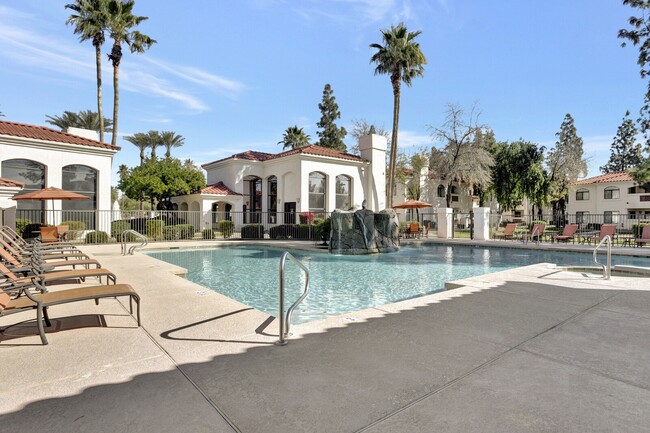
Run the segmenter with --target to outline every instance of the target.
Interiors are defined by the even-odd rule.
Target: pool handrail
[[[593,251],[593,259],[595,264],[601,266],[603,269],[603,279],[609,280],[611,276],[611,264],[612,244],[612,240],[610,235],[606,235],[598,244]],[[607,258],[606,264],[602,264],[598,262],[597,257],[598,250],[605,242],[607,245]]]
[[[279,313],[277,318],[279,323],[279,340],[274,344],[282,346],[288,344],[288,341],[284,338],[289,335],[290,321],[292,312],[305,298],[308,295],[310,287],[309,282],[309,270],[289,252],[285,251],[282,256],[280,261],[278,278],[279,300]],[[285,274],[284,270],[287,257],[304,272],[306,277],[304,290],[301,296],[290,306],[285,315],[284,312],[284,304]]]
[[[121,255],[127,255],[127,253],[132,256],[136,249],[145,247],[148,243],[147,237],[136,231],[132,229],[127,229],[122,232],[120,236],[121,250]],[[140,245],[136,245],[132,246],[127,250],[127,234],[132,234],[141,241]]]

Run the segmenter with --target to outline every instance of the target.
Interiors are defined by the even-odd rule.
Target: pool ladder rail
[[[593,259],[595,264],[603,268],[603,279],[609,280],[611,276],[611,263],[612,245],[612,241],[611,236],[607,235],[600,241],[593,251]],[[606,243],[607,245],[607,256],[605,264],[599,263],[597,259],[597,254],[600,247]]]
[[[141,248],[145,247],[148,243],[147,237],[134,230],[130,229],[122,232],[120,236],[121,250],[121,255],[133,255],[134,251]],[[127,249],[127,238],[129,234],[133,235],[140,241],[140,245],[134,245]]]
[[[279,312],[278,316],[279,328],[279,340],[274,344],[281,346],[288,344],[288,342],[285,338],[289,336],[289,332],[291,315],[295,308],[305,299],[308,294],[310,289],[309,280],[309,270],[298,260],[294,256],[288,252],[284,252],[281,258],[279,266],[278,284],[279,292]],[[285,296],[284,292],[285,288],[285,266],[287,258],[290,260],[304,272],[305,276],[305,285],[302,295],[290,306],[285,315],[284,312],[284,302]]]

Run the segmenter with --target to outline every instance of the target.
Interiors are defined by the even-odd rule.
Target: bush
[[[85,242],[88,244],[103,244],[110,243],[111,239],[107,233],[102,231],[94,231],[89,233],[85,237]]]
[[[212,229],[206,228],[202,230],[202,238],[205,239],[214,239],[214,233]]]
[[[314,240],[314,235],[317,229],[312,225],[303,224],[299,225],[293,224],[285,224],[272,227],[269,230],[269,237],[272,239],[286,239],[309,240]]]
[[[162,235],[164,240],[176,240],[180,239],[180,235],[179,231],[178,226],[165,226],[163,227],[162,228]]]
[[[22,232],[21,235],[24,239],[31,239],[36,238],[40,235],[39,234],[34,232],[39,232],[41,228],[43,225],[39,223],[31,223],[24,226],[23,233]]]
[[[154,240],[159,240],[163,238],[163,228],[165,224],[162,220],[150,220],[146,222],[146,235],[149,239]]]
[[[194,226],[191,224],[179,224],[175,226],[178,230],[179,235],[179,239],[192,239],[194,238],[195,230]]]
[[[62,225],[68,226],[68,230],[67,239],[70,240],[74,240],[79,238],[82,232],[86,230],[86,224],[84,221],[68,220],[69,221],[64,221],[59,224]]]
[[[111,237],[115,238],[118,242],[122,241],[120,237],[123,232],[131,229],[131,225],[129,220],[116,220],[111,222],[111,232],[110,230]],[[134,234],[130,233],[127,236],[127,242],[134,242],[136,238]]]
[[[218,231],[221,232],[224,238],[228,238],[233,234],[235,226],[234,222],[227,220],[222,220],[218,222]]]
[[[264,227],[259,224],[253,224],[247,225],[242,227],[241,232],[241,239],[258,239],[263,238],[264,234]]]
[[[303,224],[313,224],[315,218],[315,214],[310,212],[304,212],[299,214],[300,223]]]
[[[315,220],[316,237],[322,241],[326,243],[329,239],[331,230],[331,218],[326,218],[316,223]]]
[[[642,234],[643,228],[645,226],[650,225],[650,223],[640,223],[638,224],[633,224],[632,227],[632,232],[635,238],[640,238]]]
[[[16,231],[19,235],[24,236],[25,229],[28,225],[32,223],[31,220],[27,219],[17,218],[16,221]]]

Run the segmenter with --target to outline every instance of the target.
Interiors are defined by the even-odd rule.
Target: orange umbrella
[[[432,204],[427,203],[416,200],[408,200],[408,201],[395,205],[391,206],[394,208],[405,209],[411,209],[415,208],[415,209],[428,207],[432,207]]]
[[[52,200],[52,212],[54,218],[54,209],[53,200],[76,200],[89,199],[89,197],[84,195],[69,191],[68,191],[53,187],[49,187],[43,189],[22,194],[12,197],[13,200]]]

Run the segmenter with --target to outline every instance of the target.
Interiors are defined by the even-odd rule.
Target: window
[[[345,175],[340,175],[336,177],[336,209],[346,210],[350,209],[351,205],[351,178]]]
[[[604,211],[604,221],[602,221],[606,224],[618,223],[619,221],[619,212],[617,211]]]
[[[589,200],[589,191],[587,190],[578,190],[576,193],[576,201],[587,200]]]
[[[88,196],[90,200],[64,200],[61,205],[63,212],[62,221],[84,221],[87,229],[95,229],[95,217],[92,211],[97,210],[97,170],[87,166],[81,165],[69,165],[62,168],[62,188],[65,190]]]
[[[455,194],[455,195],[459,194],[458,189],[458,187],[456,186],[452,186],[450,187],[451,189],[451,194]]]
[[[326,177],[325,175],[319,172],[312,172],[309,176],[309,212],[325,212]]]
[[[1,162],[1,177],[24,183],[24,187],[20,194],[39,190],[45,188],[45,166],[35,161],[23,159],[12,159]],[[15,202],[18,210],[41,211],[44,209],[44,202],[39,200],[20,200]],[[35,221],[41,221],[41,215],[30,215],[29,218]]]
[[[635,185],[635,186],[628,188],[628,194],[634,194],[645,193],[650,192],[650,191],[647,191],[644,187],[639,185]]]
[[[445,196],[445,189],[444,185],[440,184],[437,188],[437,197],[442,198],[446,197]]]
[[[272,176],[268,178],[267,183],[268,191],[267,196],[268,220],[269,223],[274,224],[276,223],[277,205],[277,176]]]
[[[589,220],[589,212],[576,212],[576,223],[579,224],[587,223]]]
[[[609,187],[604,190],[604,199],[619,199],[620,197],[620,192],[619,188],[613,187]]]

